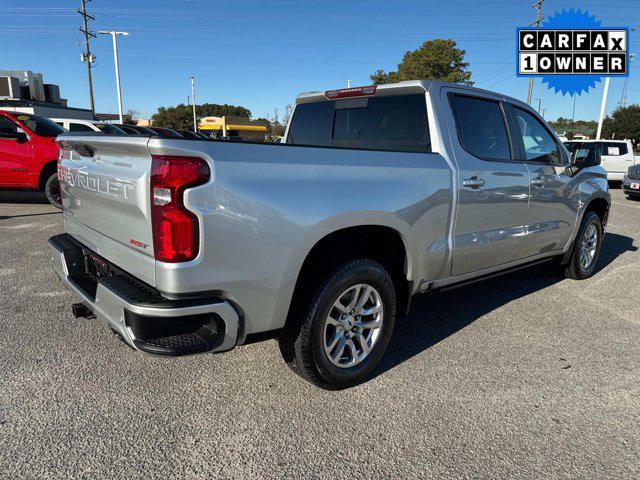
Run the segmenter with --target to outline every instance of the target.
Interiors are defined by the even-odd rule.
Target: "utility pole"
[[[619,103],[619,107],[622,108],[626,107],[627,103],[628,89],[629,81],[629,77],[625,77],[623,88],[621,96]],[[629,58],[630,62],[633,62],[635,59],[635,53],[630,53]]]
[[[115,71],[117,94],[119,114],[119,120],[120,124],[124,123],[123,114],[122,100],[118,58],[117,37],[119,35],[127,36],[130,34],[127,32],[113,31],[101,31],[98,33],[106,35],[111,35],[112,37],[114,56]]]
[[[84,33],[85,41],[85,50],[81,56],[81,60],[87,64],[87,70],[89,89],[91,110],[93,115],[95,116],[95,110],[92,77],[92,63],[94,62],[95,58],[90,50],[90,37],[96,38],[96,35],[88,30],[88,19],[96,21],[94,17],[86,13],[86,3],[92,0],[81,0],[82,8],[76,11],[83,17],[83,27],[78,29]]]
[[[537,29],[544,17],[542,15],[541,11],[544,0],[539,0],[531,6],[536,9],[536,20],[528,26],[534,26],[534,24]],[[531,105],[532,93],[533,92],[534,76],[530,77],[528,92],[527,100],[527,104]]]
[[[577,93],[574,93],[573,96],[573,108],[572,119],[572,123],[575,123],[575,113],[576,103]]]
[[[192,76],[190,76],[191,84],[192,98],[193,120],[193,124],[194,132],[196,133],[198,132],[197,127],[196,107],[195,90],[195,78]]]

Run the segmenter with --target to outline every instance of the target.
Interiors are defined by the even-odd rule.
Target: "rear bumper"
[[[638,189],[631,189],[631,183],[640,183],[640,180],[632,180],[625,176],[623,180],[622,186],[623,190],[626,194],[637,196],[640,196],[640,190]]]
[[[238,338],[239,316],[233,307],[223,299],[205,298],[172,301],[161,296],[156,290],[125,274],[114,266],[112,274],[97,279],[87,273],[87,255],[92,253],[67,233],[50,238],[51,258],[53,269],[65,286],[70,290],[100,319],[106,322],[134,349],[156,354],[173,355],[231,350],[235,346]]]
[[[625,172],[607,172],[607,180],[609,181],[613,181],[617,182],[618,181],[622,181],[625,176]]]

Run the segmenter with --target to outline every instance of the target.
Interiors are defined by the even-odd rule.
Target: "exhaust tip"
[[[74,303],[72,306],[72,312],[75,318],[95,318],[95,316],[91,310],[87,306],[82,303]]]

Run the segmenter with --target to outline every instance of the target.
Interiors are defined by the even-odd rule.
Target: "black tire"
[[[300,376],[318,387],[330,390],[343,389],[359,383],[369,375],[383,356],[392,334],[395,322],[396,310],[396,295],[392,279],[386,269],[378,263],[369,259],[359,259],[350,261],[333,271],[328,277],[312,294],[310,301],[299,309],[300,316],[290,319],[279,340],[280,350],[287,364]],[[325,321],[331,312],[334,304],[343,292],[353,286],[363,283],[372,286],[379,294],[383,307],[383,319],[378,336],[369,353],[355,366],[345,368],[334,365],[325,352]]]
[[[603,238],[603,230],[601,221],[598,215],[594,212],[588,212],[584,217],[582,221],[577,235],[573,245],[571,254],[568,262],[564,267],[564,276],[571,279],[580,280],[591,277],[594,273],[600,251]],[[582,243],[584,241],[585,233],[593,224],[595,228],[597,235],[594,255],[587,267],[582,264],[580,252]]]
[[[58,181],[57,173],[52,173],[49,177],[45,183],[44,192],[48,201],[55,207],[62,210],[62,204],[60,188],[59,179]]]

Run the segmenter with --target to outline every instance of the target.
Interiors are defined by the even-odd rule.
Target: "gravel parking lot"
[[[0,192],[0,316],[2,320],[0,350],[0,477],[9,479],[60,478],[262,478],[285,477],[342,478],[640,478],[640,252],[640,202],[626,199],[620,190],[613,190],[614,205],[596,276],[582,283],[558,278],[544,265],[440,294],[416,298],[411,315],[400,321],[383,364],[369,382],[344,392],[327,392],[314,388],[287,370],[274,340],[245,346],[225,354],[172,358],[156,357],[131,351],[96,320],[74,320],[69,307],[74,300],[50,270],[47,238],[61,231],[61,215],[34,193]]]

